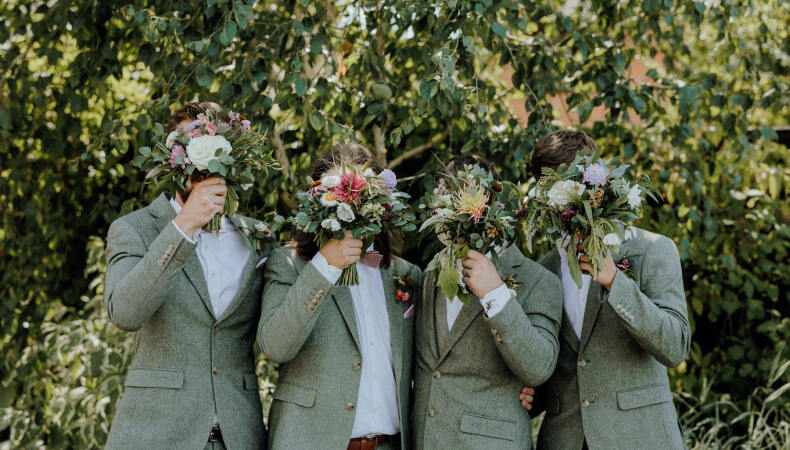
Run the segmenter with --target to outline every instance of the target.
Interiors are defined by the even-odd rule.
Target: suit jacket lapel
[[[396,301],[395,292],[395,287],[393,275],[393,267],[391,266],[380,270],[384,290],[386,306],[389,318],[391,346],[392,350],[396,382],[399,383],[403,364],[403,333],[404,321],[403,317],[404,307],[402,302]]]
[[[346,323],[348,329],[351,334],[358,349],[360,349],[359,337],[357,328],[352,296],[348,286],[335,285],[332,289],[332,296],[340,311]]]
[[[207,287],[204,274],[195,250],[184,264],[183,269],[190,281],[196,289],[204,305],[213,319],[216,320]],[[154,223],[160,233],[175,216],[175,212],[169,202],[167,195],[163,193],[151,204],[150,212],[154,218]]]
[[[423,290],[421,300],[425,308],[423,314],[416,319],[422,321],[422,329],[425,330],[429,348],[431,352],[438,361],[439,355],[437,351],[438,346],[435,325],[435,302],[437,301],[436,290],[436,280],[434,279],[433,272],[425,272],[425,281],[422,286]]]
[[[582,332],[581,341],[578,348],[582,351],[589,338],[601,307],[601,301],[600,301],[602,286],[593,280],[591,280],[586,302],[585,311],[582,328]]]
[[[579,353],[580,340],[576,335],[573,327],[563,305],[563,309],[561,329],[560,333],[575,352]],[[552,251],[543,258],[540,262],[541,264],[561,279],[562,275],[560,266],[561,260],[556,245]]]

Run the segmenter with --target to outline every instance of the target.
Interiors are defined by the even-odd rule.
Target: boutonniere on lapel
[[[250,228],[246,223],[239,227],[242,232],[251,243],[257,254],[267,254],[270,252],[265,250],[270,250],[275,240],[275,233],[281,229],[285,221],[283,216],[278,215],[273,218],[272,225],[262,221],[258,221]]]
[[[511,273],[503,277],[502,279],[506,286],[514,297],[517,293],[517,289],[518,291],[519,284],[516,279],[515,274]]]
[[[620,261],[615,263],[616,267],[622,272],[629,278],[635,281],[638,279],[635,272],[633,269],[633,264],[632,262],[633,256],[629,257],[630,256],[625,256],[620,259]]]
[[[403,315],[404,319],[411,317],[414,313],[413,294],[416,287],[414,281],[410,275],[406,274],[407,275],[397,276],[393,277],[396,289],[395,296],[395,301],[398,303],[407,303],[412,302],[409,307]]]

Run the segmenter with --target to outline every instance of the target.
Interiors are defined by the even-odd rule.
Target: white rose
[[[618,235],[614,233],[610,233],[606,235],[605,235],[603,239],[604,246],[605,245],[609,247],[618,247],[621,245],[621,241]]]
[[[173,131],[168,134],[168,135],[166,139],[166,146],[168,149],[172,149],[175,143],[175,140],[178,135],[178,131]]]
[[[562,207],[579,198],[583,193],[586,187],[582,184],[571,180],[563,180],[555,183],[546,194],[548,198],[548,204],[551,206]]]
[[[337,208],[337,215],[339,219],[345,222],[349,222],[354,221],[355,215],[349,204],[341,203]]]
[[[339,222],[336,220],[332,218],[327,218],[329,219],[326,219],[321,222],[321,226],[325,229],[329,229],[331,231],[336,231],[340,230],[341,226]]]
[[[332,188],[340,184],[341,180],[340,176],[336,175],[324,175],[321,179],[321,184],[326,187],[328,188]]]
[[[216,158],[215,154],[218,149],[224,150],[228,153],[232,151],[232,145],[222,136],[215,135],[215,136],[205,135],[191,139],[186,149],[187,155],[198,170],[207,170],[209,161]]]
[[[641,192],[639,185],[634,185],[629,189],[627,196],[627,200],[630,207],[635,210],[639,209],[642,201]]]

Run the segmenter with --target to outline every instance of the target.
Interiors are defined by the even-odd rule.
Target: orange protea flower
[[[475,188],[467,188],[462,191],[454,195],[453,202],[457,213],[462,214],[468,214],[474,221],[476,223],[480,220],[488,207],[489,195],[481,189]]]
[[[319,185],[321,185],[321,180],[319,179],[320,180],[316,180],[312,182],[311,187],[315,187]]]

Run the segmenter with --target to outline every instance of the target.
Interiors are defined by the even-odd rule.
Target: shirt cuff
[[[187,241],[194,245],[196,244],[196,241],[188,236],[186,234],[183,230],[181,230],[175,222],[174,219],[172,222],[174,226],[181,234]]]
[[[333,284],[337,282],[342,273],[342,269],[340,269],[329,264],[328,262],[321,252],[319,250],[312,259],[311,262],[318,271],[318,272],[322,274],[326,280]]]
[[[480,301],[488,318],[492,318],[503,309],[511,297],[511,293],[506,284],[502,283],[499,287],[488,292]]]

